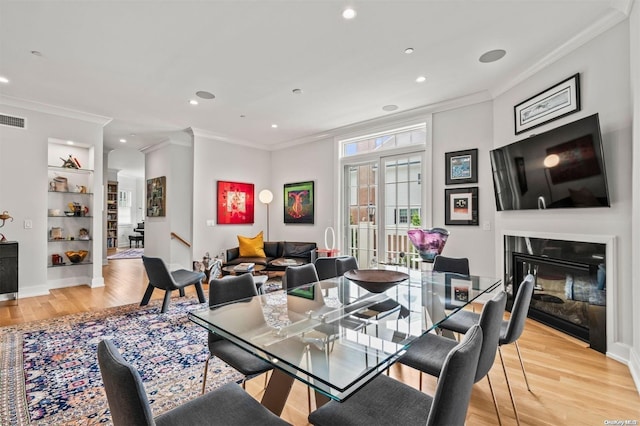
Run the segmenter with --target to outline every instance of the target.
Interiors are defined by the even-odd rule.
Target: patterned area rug
[[[141,258],[144,253],[144,248],[131,248],[133,249],[128,249],[120,251],[111,255],[106,258],[110,260],[119,259],[132,259]]]
[[[195,298],[172,299],[169,312],[160,314],[161,300],[152,301],[148,307],[141,308],[136,304],[89,313],[76,314],[50,320],[0,328],[0,425],[24,425],[28,424],[49,425],[110,423],[109,411],[96,358],[97,344],[104,338],[112,339],[127,361],[131,362],[140,372],[155,416],[200,395],[204,363],[209,354],[206,346],[207,336],[203,328],[189,321],[186,314],[191,310],[204,308],[207,304],[199,304]],[[228,382],[241,380],[242,375],[215,358],[209,364],[208,387],[212,389]]]

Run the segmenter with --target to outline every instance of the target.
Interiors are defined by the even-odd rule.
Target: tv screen
[[[610,203],[607,185],[603,151],[598,113],[579,120],[491,151],[490,155],[494,184],[497,211],[512,210],[599,207],[609,207]]]

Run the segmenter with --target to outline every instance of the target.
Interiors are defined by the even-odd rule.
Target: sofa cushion
[[[263,232],[261,232],[254,237],[247,237],[239,235],[237,236],[239,244],[239,253],[240,257],[259,257],[263,258],[266,257],[264,249]]]
[[[266,257],[273,258],[275,258],[280,257],[281,253],[281,243],[277,242],[264,242],[264,250]]]
[[[315,243],[286,242],[284,242],[283,249],[282,257],[296,257],[309,258],[311,252],[317,248]]]

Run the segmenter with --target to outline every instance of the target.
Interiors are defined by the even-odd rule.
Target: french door
[[[424,220],[424,185],[422,180],[424,163],[424,151],[405,154],[382,156],[376,159],[356,164],[345,165],[345,216],[343,222],[346,228],[345,236],[349,254],[356,257],[361,268],[368,268],[380,263],[392,264],[415,267],[419,264],[419,257],[407,237],[407,232],[410,227],[421,227]]]

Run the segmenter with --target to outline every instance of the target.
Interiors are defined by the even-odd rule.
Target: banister
[[[173,232],[171,232],[171,236],[172,240],[174,238],[178,240],[183,244],[188,247],[191,247],[191,244],[188,242],[186,240],[175,233]]]

